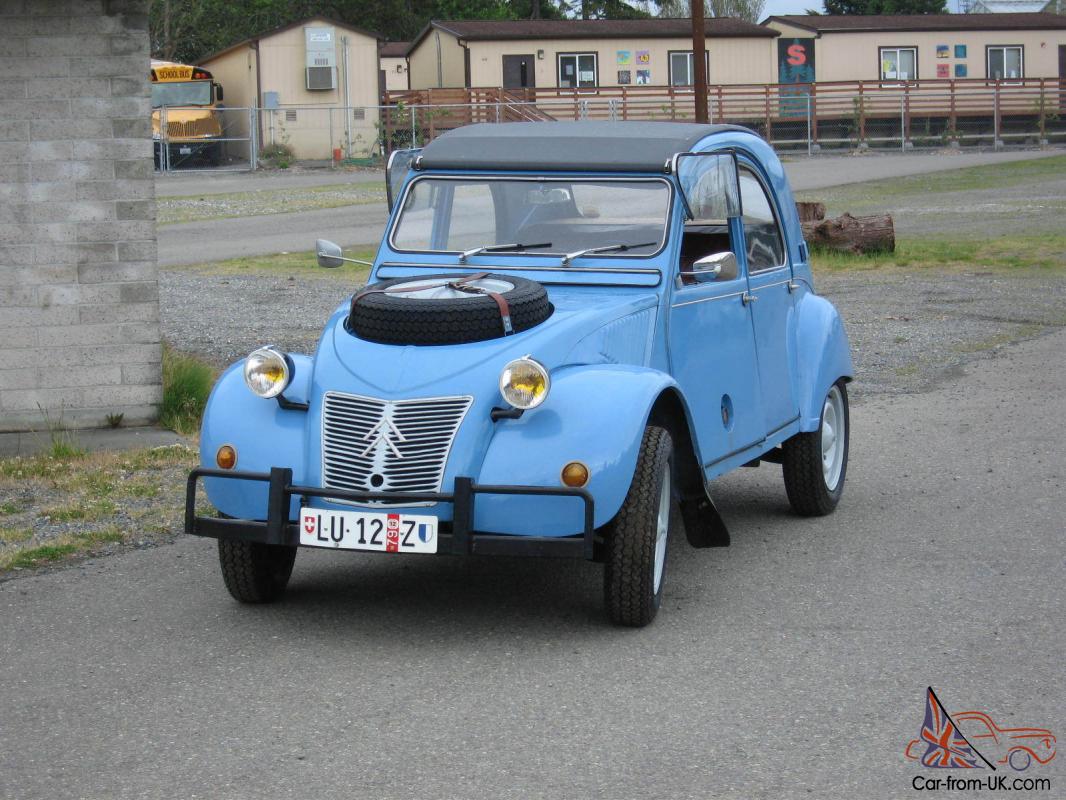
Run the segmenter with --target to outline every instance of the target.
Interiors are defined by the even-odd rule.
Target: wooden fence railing
[[[902,137],[910,139],[912,121],[937,118],[944,131],[955,131],[964,118],[991,118],[998,136],[1000,120],[1009,117],[1033,117],[1034,132],[1044,138],[1048,124],[1066,116],[1066,79],[1042,78],[997,81],[976,79],[938,79],[907,82],[887,81],[826,82],[810,84],[712,85],[707,96],[710,121],[752,124],[771,139],[775,130],[795,122],[807,128],[806,138],[818,142],[820,126],[845,124],[851,137],[861,141],[869,137],[868,127],[880,120],[898,120]],[[694,98],[691,88],[662,86],[622,86],[575,89],[545,88],[505,89],[486,87],[467,89],[433,89],[386,93],[384,123],[388,132],[417,128],[417,138],[427,142],[443,131],[475,122],[501,122],[542,119],[693,120]]]

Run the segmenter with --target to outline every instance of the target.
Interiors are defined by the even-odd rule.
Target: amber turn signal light
[[[219,468],[224,469],[233,469],[237,462],[237,454],[235,449],[230,445],[222,445],[218,450],[216,454],[216,462]]]
[[[573,488],[580,488],[585,486],[589,482],[590,474],[588,467],[580,462],[574,461],[566,464],[563,468],[561,474],[561,478],[564,485]]]

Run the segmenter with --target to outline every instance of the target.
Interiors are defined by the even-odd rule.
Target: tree
[[[936,14],[947,13],[946,0],[824,0],[824,6],[826,14],[845,15],[884,15],[907,14]]]

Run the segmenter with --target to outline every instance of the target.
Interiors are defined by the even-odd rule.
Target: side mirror
[[[213,85],[216,95],[216,102],[221,102],[224,98],[223,86],[219,83],[215,82]]]
[[[342,255],[343,251],[339,245],[327,240],[319,239],[316,243],[315,249],[318,266],[325,268],[336,268],[341,266],[345,263],[354,263],[370,267],[373,267],[373,262],[350,258]]]
[[[339,245],[327,240],[320,239],[316,241],[316,253],[318,266],[325,268],[336,268],[342,266],[344,262],[342,255],[342,249]]]
[[[705,256],[695,261],[689,273],[698,277],[696,279],[719,280],[732,280],[738,276],[738,266],[735,254],[729,250]]]

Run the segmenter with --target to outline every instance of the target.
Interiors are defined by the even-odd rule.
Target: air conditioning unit
[[[305,41],[306,61],[305,65],[306,81],[306,88],[310,91],[332,90],[336,88],[336,63],[335,30],[332,26],[305,27]]]

